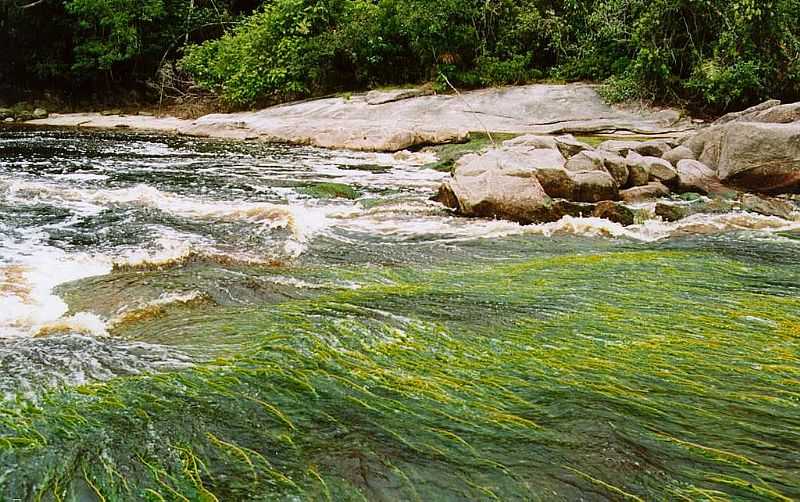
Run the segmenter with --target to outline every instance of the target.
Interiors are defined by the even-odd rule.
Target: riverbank
[[[256,111],[206,115],[194,120],[146,115],[126,115],[91,113],[58,114],[24,122],[31,125],[95,128],[123,128],[175,133],[192,136],[276,142],[364,151],[392,152],[429,145],[463,142],[471,131],[511,133],[559,134],[563,133],[665,136],[680,134],[694,129],[696,125],[678,110],[612,106],[605,103],[598,94],[596,86],[586,84],[536,85],[484,89],[455,95],[434,94],[420,89],[400,89],[317,99],[279,105]]]

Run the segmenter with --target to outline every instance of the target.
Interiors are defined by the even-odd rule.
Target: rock
[[[619,195],[622,201],[629,203],[636,203],[649,201],[670,195],[670,190],[662,182],[652,182],[642,186],[637,186],[620,191]]]
[[[601,143],[597,149],[615,153],[619,155],[624,156],[633,151],[643,156],[660,157],[672,148],[671,144],[665,140],[637,141],[628,141],[611,140]]]
[[[703,194],[715,194],[730,191],[723,186],[716,174],[712,169],[699,161],[687,159],[682,159],[677,164],[678,186],[678,190],[682,192],[695,192]]]
[[[642,156],[635,152],[628,152],[626,159],[626,163],[629,173],[627,186],[642,186],[648,184],[650,177],[650,173],[648,165],[643,160]]]
[[[568,160],[565,165],[566,170],[571,172],[590,171],[606,171],[602,153],[597,151],[582,151]]]
[[[536,176],[546,193],[553,198],[559,198],[572,200],[574,198],[575,186],[575,181],[571,175],[562,167],[541,167],[536,169]]]
[[[603,154],[603,163],[607,171],[612,175],[619,187],[622,187],[627,185],[629,178],[629,170],[626,159],[618,155],[608,152]]]
[[[16,120],[12,117],[8,117],[4,119],[3,118],[3,122],[8,123],[12,123]]]
[[[573,135],[562,135],[554,138],[557,147],[567,159],[584,151],[589,151],[594,150],[589,145],[579,141]]]
[[[150,117],[154,116],[154,114],[150,112],[141,110],[137,112],[138,117],[139,116]]]
[[[793,214],[796,210],[795,206],[789,202],[778,199],[751,194],[743,194],[740,199],[741,205],[744,210],[753,212],[767,216],[774,216],[785,219],[793,219]]]
[[[639,141],[630,141],[608,140],[598,145],[597,149],[618,154],[618,155],[625,156],[631,151],[635,151],[635,148],[639,145]]]
[[[781,101],[777,100],[769,100],[742,111],[728,113],[713,123],[716,125],[720,125],[737,120],[743,117],[765,110],[772,108],[781,104]]]
[[[639,186],[650,180],[657,180],[669,186],[677,182],[677,173],[670,163],[660,158],[656,157],[642,156],[635,152],[629,152],[626,161],[630,174],[629,184],[635,186]],[[643,179],[646,172],[648,175],[648,180]]]
[[[34,119],[33,113],[32,111],[24,110],[26,111],[21,111],[16,113],[14,119],[19,122],[23,122]]]
[[[366,94],[366,102],[370,105],[380,105],[423,96],[428,96],[433,94],[433,89],[417,88],[410,88],[408,89],[380,90],[375,90],[371,91]]]
[[[800,190],[800,122],[785,124],[775,124],[733,121],[724,125],[711,127],[700,132],[684,143],[697,155],[699,160],[716,171],[718,177],[725,183],[744,189],[767,193],[788,193]]]
[[[14,110],[7,108],[0,108],[0,120],[4,120],[7,118],[13,118],[14,114]]]
[[[707,198],[702,198],[689,201],[678,202],[676,201],[659,201],[656,205],[654,213],[665,221],[677,221],[695,214],[715,214],[728,213],[734,209],[734,205],[733,201],[720,198],[709,199]]]
[[[36,108],[32,113],[33,120],[34,119],[43,119],[48,117],[49,115],[48,111],[42,108]]]
[[[657,202],[655,208],[655,215],[661,218],[662,220],[670,222],[678,221],[698,212],[701,204],[694,203],[678,202]]]
[[[607,219],[613,222],[626,226],[633,225],[635,222],[635,212],[629,208],[620,203],[609,201],[603,201],[598,203],[593,212],[592,215],[596,217]]]
[[[607,172],[603,171],[585,171],[579,172],[569,173],[574,183],[574,190],[571,200],[578,202],[596,202],[606,200],[616,200],[619,196],[618,186],[611,175]]]
[[[662,159],[655,157],[644,157],[649,166],[651,180],[656,180],[661,182],[668,186],[677,183],[677,172],[670,163]]]
[[[525,150],[530,149],[557,149],[557,144],[555,138],[552,136],[536,135],[523,135],[503,142],[502,146],[505,149],[521,149]]]
[[[689,120],[674,121],[679,116],[675,111],[640,108],[634,111],[608,105],[599,95],[595,85],[576,83],[563,85],[538,84],[481,89],[456,95],[439,94],[392,101],[377,105],[370,105],[365,94],[355,94],[348,100],[332,97],[282,104],[255,111],[206,115],[197,119],[127,115],[123,117],[105,117],[99,114],[60,114],[36,121],[36,125],[77,126],[91,128],[112,127],[118,123],[126,123],[137,129],[155,130],[195,136],[236,139],[254,137],[267,141],[371,151],[396,151],[415,147],[462,141],[470,130],[509,131],[527,134],[562,134],[574,132],[585,134],[610,130],[629,131],[639,134],[678,133],[696,128]]]
[[[713,124],[718,125],[722,125],[734,122],[784,123],[788,123],[800,121],[800,102],[784,104],[777,100],[770,100],[740,112],[729,113],[718,120]]]
[[[101,111],[99,115],[103,116],[122,115],[122,111],[117,108],[113,108],[115,109],[109,109]]]
[[[661,156],[661,158],[676,166],[679,161],[687,159],[692,160],[696,160],[694,153],[691,149],[685,146],[681,145],[668,151]]]
[[[499,157],[468,155],[459,160],[452,179],[440,188],[438,200],[466,216],[508,219],[525,224],[552,220],[552,200],[545,192],[535,175],[535,171],[530,169],[518,169],[510,165],[504,165]]]
[[[566,216],[577,217],[585,217],[593,214],[596,204],[575,202],[564,199],[555,199],[552,209],[552,221],[556,221]]]

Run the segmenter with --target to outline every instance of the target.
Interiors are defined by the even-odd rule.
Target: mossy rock
[[[361,192],[348,185],[339,183],[330,183],[324,182],[305,186],[299,189],[300,192],[313,198],[322,199],[327,199],[338,198],[354,200],[361,196]]]

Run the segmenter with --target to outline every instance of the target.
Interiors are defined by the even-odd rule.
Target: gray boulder
[[[33,118],[36,119],[43,119],[48,117],[49,113],[45,109],[41,108],[36,108],[32,113]]]
[[[704,194],[721,194],[729,192],[733,192],[722,185],[714,170],[702,163],[695,160],[685,159],[677,162],[678,186],[679,192],[694,192]]]
[[[578,141],[573,135],[562,135],[554,138],[557,147],[565,157],[569,158],[584,151],[589,151],[593,150],[591,146],[585,143]]]
[[[672,149],[672,145],[668,141],[664,140],[636,141],[628,141],[610,140],[602,143],[598,146],[599,150],[609,151],[623,156],[632,151],[644,156],[660,157],[668,151]]]
[[[642,186],[637,186],[620,191],[619,195],[622,201],[629,203],[638,203],[650,201],[670,195],[670,190],[662,182],[652,182]]]
[[[570,173],[570,176],[573,180],[575,188],[571,200],[579,202],[597,202],[605,200],[616,200],[619,196],[619,189],[617,184],[612,176],[608,172],[596,170]]]
[[[635,152],[630,152],[626,158],[628,167],[634,179],[634,186],[641,185],[644,178],[644,172],[649,173],[649,179],[643,182],[651,180],[659,181],[669,186],[677,182],[677,173],[670,163],[658,157],[642,156]]]
[[[532,169],[518,169],[511,163],[504,163],[502,156],[484,155],[468,155],[459,160],[452,179],[441,187],[437,200],[466,216],[508,219],[525,224],[552,220],[552,200],[545,192]]]
[[[573,172],[588,171],[605,171],[604,158],[602,153],[598,151],[587,150],[576,154],[567,161],[565,166],[567,171]]]
[[[632,151],[627,153],[626,162],[626,166],[629,172],[628,182],[627,185],[632,187],[645,185],[649,182],[650,176],[650,172],[649,167],[643,160],[642,156],[635,152]]]
[[[784,104],[777,100],[770,100],[740,112],[729,113],[718,120],[713,124],[717,125],[721,125],[733,122],[750,122],[773,123],[788,123],[800,121],[800,102]]]
[[[680,161],[685,159],[696,160],[696,158],[693,151],[686,146],[680,145],[670,150],[663,154],[661,158],[675,165]]]
[[[557,144],[555,138],[552,136],[536,135],[524,135],[503,142],[502,145],[504,149],[519,149],[523,150],[540,149],[557,149]]]

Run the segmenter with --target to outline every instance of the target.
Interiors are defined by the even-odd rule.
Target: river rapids
[[[671,224],[650,217],[628,228],[597,218],[571,218],[540,225],[458,218],[430,199],[446,174],[426,167],[437,159],[428,153],[377,154],[117,132],[0,128],[0,492],[7,498],[61,500],[357,500],[624,500],[793,500],[800,493],[800,222],[744,212],[694,216]]]

